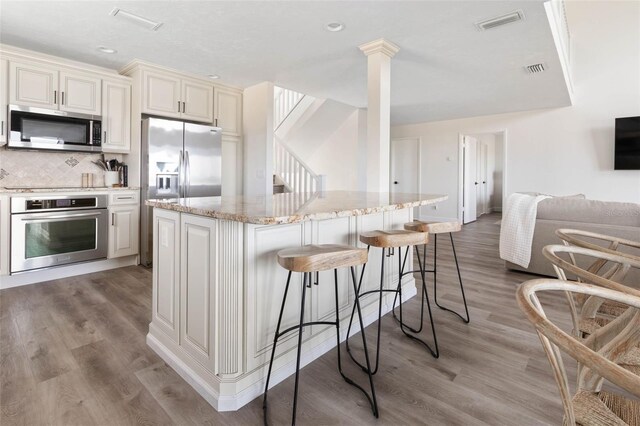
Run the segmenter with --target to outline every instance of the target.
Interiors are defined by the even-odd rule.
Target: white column
[[[244,173],[243,177],[244,195],[257,195],[270,196],[273,192],[273,109],[274,85],[270,82],[263,82],[245,89],[243,95],[243,139]]]
[[[367,191],[374,192],[389,192],[390,124],[390,66],[391,58],[400,50],[397,46],[390,42],[383,39],[379,39],[359,46],[360,50],[367,56],[368,66],[368,94],[367,117]]]

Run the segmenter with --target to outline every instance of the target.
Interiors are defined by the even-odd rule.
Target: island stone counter
[[[308,244],[346,244],[362,246],[357,239],[362,232],[379,229],[402,229],[404,223],[413,220],[413,208],[446,200],[447,196],[426,194],[399,194],[329,191],[312,195],[288,193],[264,197],[217,197],[150,200],[146,204],[153,207],[153,287],[152,316],[147,343],[218,411],[236,410],[263,393],[270,351],[286,280],[287,272],[276,262],[276,254],[280,249]],[[306,298],[306,321],[334,320],[333,279],[332,270],[319,273],[319,286],[313,286]],[[385,263],[385,285],[389,286],[398,279],[398,252],[383,259],[379,249],[371,249],[363,281],[363,291],[378,288],[381,262]],[[304,329],[302,364],[307,364],[335,346],[335,327],[314,326]],[[294,372],[296,335],[292,333],[279,341],[271,382],[274,386]],[[303,275],[294,273],[283,318],[283,328],[297,324]],[[339,272],[341,332],[344,339],[354,297],[346,269]],[[377,319],[377,297],[373,296],[362,299],[364,322],[368,324]],[[416,294],[414,277],[408,275],[403,278],[403,294],[408,299]],[[383,308],[388,313],[393,301],[393,294],[388,293]],[[407,268],[413,268],[409,259]]]

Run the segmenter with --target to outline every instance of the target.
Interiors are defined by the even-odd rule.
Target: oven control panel
[[[104,194],[98,194],[89,196],[84,195],[70,196],[42,197],[33,196],[31,197],[11,197],[11,213],[15,214],[34,213],[50,211],[64,211],[80,209],[96,209],[107,208],[108,195]]]
[[[76,208],[96,207],[98,201],[94,198],[68,198],[64,199],[42,199],[26,200],[26,211],[56,209],[67,208],[71,209]]]

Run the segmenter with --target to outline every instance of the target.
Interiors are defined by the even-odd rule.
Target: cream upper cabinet
[[[101,79],[85,75],[70,73],[62,70],[59,75],[59,87],[60,91],[59,98],[59,109],[63,111],[74,112],[95,115],[101,115],[101,94],[102,90],[101,83]]]
[[[213,123],[213,101],[214,91],[212,85],[198,82],[193,80],[182,80],[182,103],[181,114],[182,118],[210,123]]]
[[[16,62],[9,62],[9,103],[19,105],[45,108],[94,115],[101,115],[101,79],[85,74],[69,72],[65,70],[61,71],[55,68],[37,64],[28,64]]]
[[[174,118],[178,118],[207,123],[213,123],[214,114],[213,85],[206,82],[188,78],[181,78],[179,74],[175,74],[168,72],[144,69],[142,73],[142,113]]]
[[[142,112],[145,113],[165,116],[179,118],[181,117],[181,92],[182,88],[180,79],[169,74],[158,73],[144,70],[143,73],[143,99]]]
[[[130,151],[131,141],[131,85],[127,83],[114,82],[105,80],[102,84],[102,127],[103,133],[102,150],[105,152],[113,152],[126,153]]]
[[[58,79],[59,73],[57,69],[36,65],[10,62],[9,82],[10,92],[9,100],[11,104],[57,109],[59,100]]]
[[[8,75],[8,63],[6,59],[1,59],[0,62],[0,145],[6,144],[7,140],[7,135],[9,130],[7,125],[8,113],[7,105]]]
[[[240,136],[242,128],[242,94],[238,92],[222,88],[216,86],[214,94],[214,106],[215,116],[214,125],[222,128],[223,135],[234,136]]]

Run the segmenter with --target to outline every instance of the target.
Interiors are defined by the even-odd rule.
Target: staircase
[[[313,194],[321,189],[321,180],[297,155],[288,148],[275,133],[281,127],[305,98],[304,94],[287,89],[277,87],[274,93],[274,149],[273,153],[274,163],[274,182],[273,193],[286,193],[290,192],[308,194]],[[293,201],[296,205],[300,203],[304,204],[308,200],[306,196]]]

